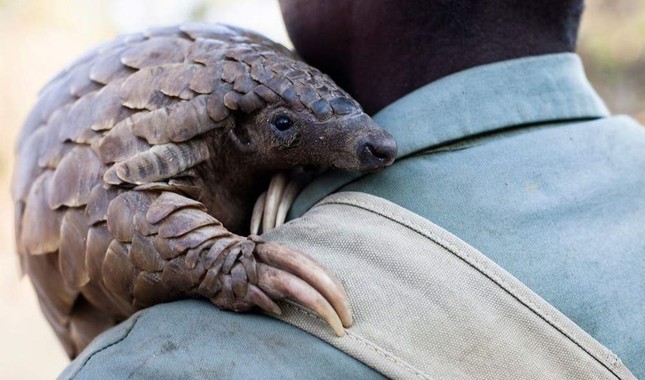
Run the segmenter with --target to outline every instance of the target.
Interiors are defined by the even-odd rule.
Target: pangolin
[[[273,313],[281,312],[275,301],[288,298],[320,313],[339,335],[352,321],[344,289],[336,279],[305,254],[249,235],[248,224],[255,200],[275,173],[297,167],[336,168],[353,171],[372,171],[391,164],[397,151],[394,139],[367,116],[356,101],[323,74],[299,60],[292,51],[257,34],[225,25],[185,24],[121,36],[85,54],[45,85],[19,136],[12,192],[15,202],[16,241],[23,271],[30,277],[44,313],[70,357],[76,356],[96,335],[143,308],[179,298],[201,297],[226,310],[245,311],[257,306]]]

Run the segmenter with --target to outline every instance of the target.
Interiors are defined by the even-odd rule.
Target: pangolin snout
[[[360,161],[361,171],[374,171],[391,165],[395,160],[397,152],[397,145],[395,139],[390,134],[383,130],[374,134],[359,140],[357,150],[358,148],[358,156]]]
[[[343,170],[357,172],[372,172],[377,171],[393,164],[397,154],[397,144],[395,138],[371,119],[367,114],[363,113],[344,118],[339,121],[334,120],[323,125],[321,129],[326,132],[329,137],[321,140],[326,142],[326,151],[332,153],[328,156],[331,160],[330,166]]]

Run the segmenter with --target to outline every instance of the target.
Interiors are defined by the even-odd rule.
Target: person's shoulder
[[[65,370],[59,378],[93,378],[98,377],[125,378],[131,377],[160,379],[225,377],[230,378],[255,378],[261,373],[263,377],[302,378],[315,373],[324,378],[346,376],[372,378],[377,374],[363,364],[315,337],[286,323],[258,314],[240,314],[221,311],[206,301],[186,300],[159,305],[143,310],[117,326],[100,335]]]
[[[584,120],[576,120],[564,123],[565,126],[572,126],[577,133],[584,130],[586,135],[596,135],[599,133],[603,135],[612,135],[618,138],[628,137],[645,138],[645,126],[640,122],[631,116],[622,114],[616,114],[603,117]]]
[[[617,114],[619,115],[614,115],[607,117],[599,119],[598,122],[601,123],[611,125],[621,126],[629,128],[636,128],[635,132],[640,133],[645,133],[645,127],[642,123],[630,116],[622,114]]]
[[[633,150],[634,158],[641,160],[645,158],[642,149],[645,148],[645,127],[638,121],[630,116],[624,115],[613,115],[602,118],[583,122],[580,127],[585,130],[585,133],[588,138],[606,143],[608,148],[613,148],[618,150],[624,154],[630,154],[630,150]]]

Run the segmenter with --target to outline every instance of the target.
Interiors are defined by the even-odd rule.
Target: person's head
[[[287,29],[297,51],[303,59],[328,74],[358,100],[368,112],[372,113],[418,87],[449,74],[478,65],[525,56],[574,51],[579,22],[583,7],[583,0],[554,0],[534,1],[512,0],[279,0]]]

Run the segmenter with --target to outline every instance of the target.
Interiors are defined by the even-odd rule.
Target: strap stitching
[[[515,286],[498,277],[484,272],[479,268],[489,266],[487,263],[476,257],[470,258],[478,267],[457,252],[450,243],[445,241],[439,237],[428,234],[413,221],[406,217],[400,217],[400,220],[392,216],[370,208],[370,206],[354,200],[350,200],[346,199],[323,200],[315,207],[334,204],[337,205],[345,205],[355,207],[367,211],[385,218],[413,231],[427,238],[448,251],[460,259],[499,286],[510,295],[528,308],[541,319],[554,328],[589,355],[600,364],[612,373],[617,378],[621,379],[624,378],[615,372],[623,367],[618,365],[621,362],[615,354],[603,347],[604,360],[588,350],[584,345],[565,331],[554,319],[550,312],[545,310],[540,306],[529,300],[524,300],[522,296],[516,295],[514,290]]]
[[[378,346],[346,329],[343,329],[348,337],[362,344],[382,356],[386,359],[406,369],[421,379],[431,379],[428,375],[417,369],[408,363]],[[287,306],[297,310],[302,313],[323,323],[326,323],[320,316],[311,312],[299,305],[286,301]]]

